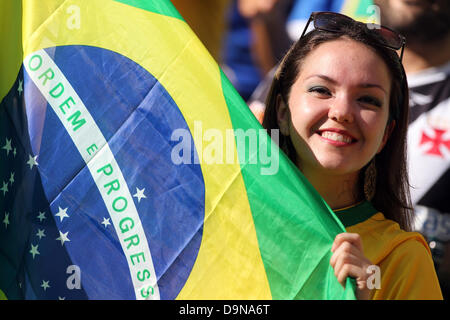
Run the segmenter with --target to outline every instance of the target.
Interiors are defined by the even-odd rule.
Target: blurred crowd
[[[408,151],[411,192],[416,219],[415,229],[425,236],[430,246],[445,300],[450,298],[450,108],[450,1],[446,0],[207,0],[171,0],[223,70],[260,122],[264,111],[264,102],[276,66],[292,43],[298,39],[312,11],[330,11],[342,13],[362,22],[381,24],[396,30],[406,37],[406,45],[403,60],[410,90],[410,124],[408,136]]]

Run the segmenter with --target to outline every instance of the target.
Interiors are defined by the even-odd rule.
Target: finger
[[[364,281],[368,276],[367,271],[367,267],[371,264],[369,260],[363,256],[359,255],[359,250],[355,249],[356,254],[351,253],[342,251],[342,249],[338,249],[333,256],[333,262],[330,258],[330,264],[332,264],[337,279],[346,269],[347,268],[351,267],[352,274],[348,275],[354,277],[359,281]]]
[[[337,278],[340,273],[341,273],[345,266],[350,265],[360,268],[362,267],[362,265],[361,260],[357,257],[353,255],[344,255],[346,256],[341,256],[336,259],[336,264],[335,262],[334,271]]]
[[[365,254],[350,242],[344,242],[337,248],[333,254],[330,259],[330,265],[336,269],[336,265],[338,260],[343,260],[344,262],[348,262],[355,261],[355,264],[362,267],[364,266],[368,266],[372,265],[371,261],[364,255]],[[355,260],[349,260],[350,258]]]
[[[336,263],[337,259],[338,259],[343,256],[348,255],[352,255],[362,258],[360,259],[364,258],[363,253],[354,245],[350,242],[345,241],[337,247],[334,251],[332,256],[330,260],[330,263],[333,267]]]
[[[336,236],[334,241],[332,247],[331,251],[333,252],[344,242],[349,242],[356,246],[359,250],[363,251],[362,241],[360,235],[356,233],[341,233]]]
[[[367,277],[364,273],[363,269],[357,266],[350,264],[345,264],[340,270],[340,271],[336,276],[339,283],[345,288],[348,276],[349,277],[356,279],[356,285],[357,283],[356,292],[356,296],[358,300],[362,299],[365,300],[369,299],[370,295],[370,291],[367,286]]]
[[[349,264],[345,264],[341,269],[339,273],[336,276],[339,283],[345,288],[345,285],[347,277],[351,277],[357,279],[361,279],[361,269],[358,267],[354,265]]]
[[[337,235],[335,239],[332,248],[332,252],[344,242],[349,242],[353,244],[357,247],[362,251],[362,243],[360,235],[356,233],[342,233]]]

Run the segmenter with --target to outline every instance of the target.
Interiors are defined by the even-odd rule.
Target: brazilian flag
[[[0,289],[6,299],[354,299],[354,282],[349,279],[345,289],[339,284],[329,263],[333,238],[346,230],[330,209],[297,169],[269,138],[220,69],[170,2],[162,0],[5,0],[0,2],[0,67]]]

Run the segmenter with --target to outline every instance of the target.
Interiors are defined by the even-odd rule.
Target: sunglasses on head
[[[300,39],[304,36],[311,21],[313,21],[315,29],[338,33],[343,31],[344,28],[349,26],[362,25],[366,27],[368,31],[377,34],[380,38],[380,44],[395,51],[401,49],[400,57],[400,61],[402,60],[405,43],[405,37],[393,30],[383,26],[372,23],[370,28],[362,23],[342,14],[331,12],[313,12],[310,16],[301,36]]]

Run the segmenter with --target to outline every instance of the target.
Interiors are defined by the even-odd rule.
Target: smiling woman
[[[267,130],[279,129],[281,133],[279,138],[280,146],[334,211],[344,224],[348,233],[338,235],[332,247],[333,255],[330,262],[339,281],[343,284],[348,276],[355,278],[357,283],[357,297],[361,299],[442,299],[429,249],[422,236],[418,233],[410,232],[411,216],[406,163],[406,146],[405,142],[408,113],[408,92],[404,69],[395,50],[403,49],[404,39],[392,30],[378,25],[374,30],[341,14],[324,12],[312,14],[308,23],[314,21],[315,30],[303,35],[291,48],[283,59],[276,73],[267,99],[263,125]],[[376,290],[370,290],[367,284],[371,268],[375,264],[379,265],[381,272],[381,284]],[[420,276],[415,273],[421,269]]]
[[[283,102],[278,109],[278,120],[283,132],[288,132],[297,154],[302,155],[297,164],[304,174],[318,189],[329,188],[334,190],[345,181],[351,181],[356,185],[358,177],[358,171],[374,157],[376,153],[380,152],[386,141],[388,134],[389,94],[391,82],[389,72],[380,57],[366,46],[346,38],[343,38],[321,44],[305,58],[302,71],[293,85],[287,103],[291,108],[290,110]],[[349,193],[347,198],[337,197],[325,199],[331,207],[346,207],[354,202],[353,195]],[[339,173],[338,178],[331,183],[322,177],[334,172]],[[367,72],[358,72],[358,70],[367,70]]]

